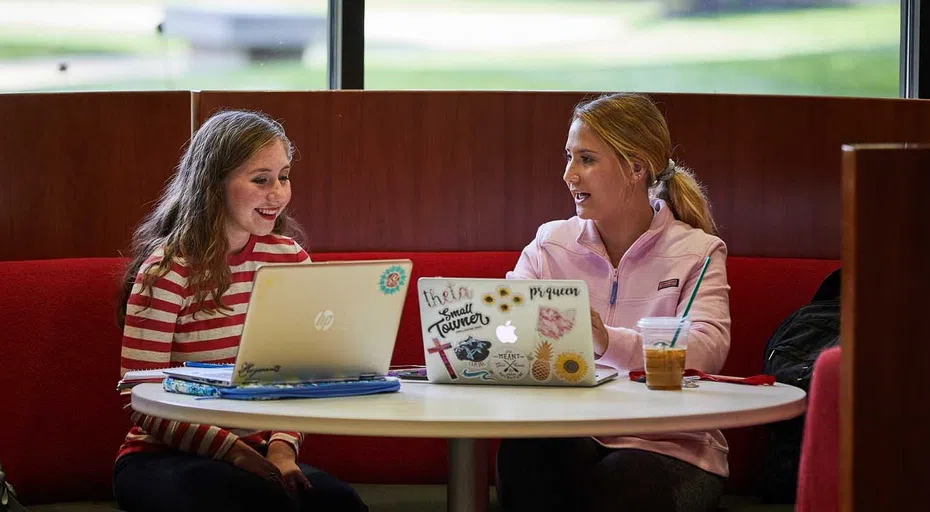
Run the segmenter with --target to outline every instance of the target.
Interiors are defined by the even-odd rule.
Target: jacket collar
[[[659,235],[675,220],[670,208],[663,199],[652,199],[650,203],[654,211],[654,216],[650,228],[635,241],[627,252],[627,255],[634,256],[647,252],[654,244]],[[593,220],[582,220],[582,228],[575,241],[580,245],[610,261],[606,249]]]

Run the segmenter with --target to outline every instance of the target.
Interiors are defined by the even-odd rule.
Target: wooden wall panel
[[[685,162],[693,167],[707,186],[721,231],[733,255],[838,258],[840,253],[840,185],[841,145],[848,143],[930,141],[930,102],[907,100],[719,95],[702,97],[711,105],[703,113],[680,105],[686,98],[670,98],[666,103],[673,135]],[[679,115],[710,116],[711,122],[688,126],[696,117]],[[688,104],[701,97],[689,95]]]
[[[0,201],[0,260],[11,260],[116,255],[127,247],[132,229],[148,211],[177,162],[184,144],[190,136],[190,92],[127,92],[120,93],[18,94],[0,95]]]
[[[912,510],[913,504],[925,501],[926,484],[930,479],[930,447],[925,440],[930,411],[925,405],[927,380],[924,364],[930,359],[930,347],[926,333],[927,289],[926,264],[930,225],[926,219],[926,191],[930,189],[930,147],[861,146],[848,148],[843,158],[843,236],[842,333],[840,453],[840,511]],[[918,366],[909,369],[905,362],[912,361]]]
[[[564,162],[562,150],[572,107],[585,96],[581,93],[321,91],[317,92],[203,92],[151,92],[0,95],[0,197],[0,235],[11,242],[0,245],[0,259],[110,256],[125,248],[133,227],[150,208],[176,163],[189,132],[189,126],[222,107],[261,109],[282,120],[301,151],[295,174],[294,207],[315,251],[402,250],[518,250],[531,240],[539,223],[573,215],[572,203],[561,180]],[[722,236],[735,256],[839,258],[840,234],[840,146],[844,143],[930,141],[930,101],[910,100],[681,94],[654,95],[669,120],[679,161],[694,168],[708,188]]]
[[[271,94],[201,93],[201,120],[221,106],[264,110],[282,121],[301,154],[293,175],[294,196],[291,203],[298,219],[306,228],[314,251],[365,250],[463,250],[520,249],[533,238],[536,226],[549,219],[571,216],[574,208],[560,178],[564,161],[561,157],[568,115],[578,95],[455,93],[312,92]]]
[[[315,92],[201,92],[197,117],[201,121],[220,108],[247,108],[265,111],[282,121],[302,154],[295,173],[293,204],[298,220],[308,229],[312,250],[516,250],[531,240],[541,222],[573,215],[573,205],[561,180],[564,142],[572,107],[586,95],[579,93],[523,92],[447,92],[323,91]],[[670,122],[677,160],[692,167],[708,188],[721,233],[734,256],[840,258],[840,168],[842,143],[930,141],[930,101],[877,99],[682,94],[653,95]]]

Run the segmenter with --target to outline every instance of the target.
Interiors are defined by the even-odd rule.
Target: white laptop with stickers
[[[616,370],[595,365],[588,290],[585,282],[578,280],[520,280],[457,278],[420,278],[417,284],[428,381],[436,383],[572,386],[594,386],[618,376]]]

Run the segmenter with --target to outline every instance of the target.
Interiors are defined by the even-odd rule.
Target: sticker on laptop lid
[[[528,359],[526,355],[512,347],[508,347],[492,355],[490,359],[489,366],[492,373],[495,377],[505,380],[515,381],[523,378],[530,372],[530,367]]]
[[[558,355],[555,364],[555,374],[561,380],[568,383],[575,383],[580,381],[585,377],[588,372],[588,366],[584,358],[580,353],[574,352],[563,352]]]
[[[485,361],[490,354],[490,349],[492,345],[491,341],[482,340],[469,336],[470,337],[456,343],[453,350],[457,358],[461,361],[467,361],[471,363],[479,363]]]
[[[581,294],[581,289],[576,286],[568,285],[566,286],[531,286],[529,290],[530,294],[530,300],[551,300],[563,297],[579,297]]]
[[[451,333],[459,333],[478,329],[491,323],[491,318],[479,312],[473,311],[473,303],[469,303],[461,307],[452,308],[447,307],[437,311],[441,318],[438,319],[427,327],[427,332],[437,334],[444,339]]]
[[[490,372],[486,369],[473,370],[466,368],[462,373],[463,377],[471,379],[479,379],[483,381],[495,381],[495,379],[491,376]]]
[[[552,340],[559,340],[566,334],[572,330],[575,324],[576,312],[576,308],[561,310],[546,306],[540,306],[538,313],[537,330],[538,334],[545,339]]]
[[[437,289],[430,287],[423,290],[422,295],[427,306],[434,309],[444,306],[455,305],[461,302],[470,301],[474,298],[474,291],[464,285],[455,283],[447,283],[443,288]]]
[[[448,342],[444,343],[436,338],[432,339],[433,346],[428,348],[427,351],[430,354],[439,354],[450,379],[455,380],[457,377],[455,370],[450,361],[445,351],[452,348],[452,344]]]
[[[546,341],[541,341],[537,346],[532,356],[531,373],[534,380],[541,382],[548,380],[551,376],[552,360],[552,346],[550,342]]]
[[[508,286],[498,286],[494,293],[486,293],[482,295],[481,303],[486,306],[495,307],[502,313],[509,313],[513,308],[522,306],[525,302],[523,295],[519,293],[513,293]]]
[[[405,270],[402,267],[394,265],[387,268],[380,276],[379,285],[381,292],[387,295],[392,295],[398,291],[405,283],[407,278]]]

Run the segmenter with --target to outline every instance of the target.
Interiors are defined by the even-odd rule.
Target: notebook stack
[[[220,365],[186,362],[183,367],[128,372],[117,386],[120,393],[129,393],[134,385],[145,382],[161,382],[165,391],[207,398],[220,398],[242,400],[266,400],[292,398],[323,398],[364,395],[397,391],[401,388],[398,379],[394,377],[364,377],[357,379],[347,379],[305,382],[269,383],[255,383],[235,384],[233,377],[234,365]]]

